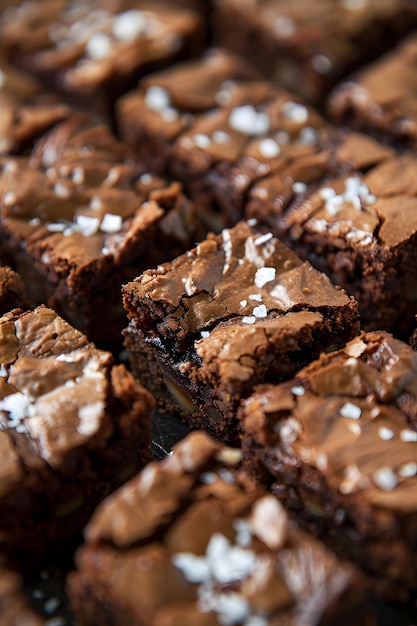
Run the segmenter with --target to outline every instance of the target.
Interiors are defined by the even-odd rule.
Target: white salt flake
[[[248,135],[260,135],[265,134],[269,131],[270,121],[268,114],[261,111],[258,112],[252,105],[244,105],[233,108],[229,117],[229,123],[230,127],[239,132]]]
[[[69,198],[71,194],[70,190],[67,186],[59,182],[55,184],[53,188],[54,192],[58,197],[63,198]]]
[[[391,440],[394,436],[395,434],[393,430],[389,428],[385,427],[380,427],[378,430],[378,434],[381,439],[386,441]]]
[[[319,194],[322,199],[326,201],[331,198],[335,196],[336,196],[336,192],[333,188],[329,187],[325,187],[320,190]]]
[[[307,185],[303,182],[297,181],[293,183],[292,187],[292,191],[295,193],[304,193],[307,189]]]
[[[238,545],[242,547],[246,547],[246,548],[250,546],[252,542],[252,532],[250,524],[246,520],[238,518],[234,520],[233,525],[234,530],[235,529],[236,533],[236,537],[235,541]]]
[[[80,185],[84,183],[85,179],[85,172],[83,168],[81,167],[75,167],[72,173],[72,179],[75,184]]]
[[[48,232],[62,232],[65,230],[66,226],[64,223],[50,223],[52,224],[48,224],[47,227]]]
[[[29,407],[29,400],[23,393],[18,392],[5,396],[0,402],[0,409],[8,412],[10,416],[10,419],[17,422],[23,420],[26,415],[27,415]]]
[[[250,608],[246,598],[236,593],[231,592],[219,594],[217,601],[217,612],[219,624],[222,626],[232,626],[246,622],[246,620],[250,613]]]
[[[80,215],[76,217],[76,224],[82,234],[87,237],[96,234],[99,228],[100,220],[97,218],[89,216]]]
[[[348,425],[348,429],[354,434],[358,436],[361,434],[362,430],[359,424],[358,424],[354,422],[350,422]]]
[[[301,144],[309,146],[316,146],[318,139],[318,132],[316,128],[308,126],[301,128],[298,139]]]
[[[281,152],[281,148],[275,140],[271,138],[266,138],[259,142],[259,151],[262,156],[268,159],[278,157]]]
[[[153,180],[153,176],[149,173],[144,173],[139,177],[139,181],[143,184],[147,184],[145,185],[151,184]]]
[[[263,304],[253,308],[253,315],[257,318],[263,318],[267,317],[267,310],[265,305]]]
[[[160,111],[160,113],[164,121],[171,123],[177,120],[179,116],[178,112],[175,108],[171,107],[166,107]]]
[[[386,491],[392,491],[397,486],[398,482],[397,476],[393,470],[389,467],[383,467],[373,473],[373,479],[375,483],[381,490]]]
[[[305,393],[305,388],[301,385],[296,385],[291,388],[291,391],[294,395],[299,396],[303,396]]]
[[[155,85],[151,85],[147,90],[145,96],[145,103],[147,107],[155,111],[160,112],[171,105],[171,96],[168,90],[163,87]]]
[[[104,216],[100,226],[100,231],[107,233],[113,233],[120,232],[122,225],[123,221],[121,215],[106,213]]]
[[[205,484],[214,484],[217,480],[217,475],[213,472],[203,472],[199,477],[200,482],[204,483]]]
[[[193,136],[193,140],[195,144],[199,147],[203,149],[208,148],[211,144],[211,140],[209,136],[205,134],[199,133],[198,133]]]
[[[257,270],[255,274],[254,281],[255,285],[259,288],[264,287],[268,283],[274,280],[276,276],[276,268],[272,267],[262,267]]]
[[[272,550],[277,550],[283,546],[285,542],[287,534],[288,520],[281,503],[272,495],[266,495],[258,500],[253,507],[250,521],[253,533]]]
[[[362,412],[360,407],[350,402],[346,402],[341,408],[340,410],[340,414],[343,417],[351,419],[359,419],[361,415],[361,411]]]
[[[231,138],[230,134],[225,131],[219,130],[213,132],[212,136],[212,140],[216,143],[221,144],[225,144],[229,142]]]
[[[258,293],[254,293],[256,294],[250,294],[248,297],[249,299],[253,301],[262,302],[262,295]]]
[[[133,9],[122,12],[113,19],[112,30],[114,36],[117,40],[126,42],[131,41],[146,33],[148,22],[145,14],[142,10]]]
[[[402,429],[400,433],[400,439],[404,442],[417,442],[417,431],[416,431],[409,429]]]
[[[351,493],[356,489],[361,486],[362,479],[362,475],[359,469],[356,465],[349,465],[345,468],[344,475],[344,480],[340,483],[339,488],[340,493],[345,494]]]
[[[12,191],[7,191],[9,192],[6,192],[3,198],[3,203],[4,205],[9,207],[15,205],[17,202],[17,198],[16,194]]]
[[[203,331],[205,330],[201,331],[201,333],[200,333],[202,338],[208,338],[210,336],[210,332],[208,331]]]
[[[257,246],[262,245],[273,238],[273,234],[270,232],[268,233],[267,233],[258,237],[254,240],[254,244],[257,245]]]
[[[240,306],[245,307],[246,307],[247,303],[247,300],[241,300],[240,302]]]
[[[254,316],[243,316],[242,319],[242,323],[250,325],[255,323],[256,319]]]
[[[398,470],[398,474],[402,477],[405,478],[410,477],[414,477],[417,473],[417,463],[415,462],[410,462],[406,464],[405,464]]]
[[[284,286],[286,285],[278,284],[273,287],[270,293],[271,297],[278,301],[281,306],[285,308],[289,308],[292,304],[292,300],[289,294],[288,289]]]
[[[61,603],[60,599],[58,597],[54,596],[50,598],[44,603],[44,609],[47,613],[51,614],[57,610]]]
[[[175,566],[182,571],[187,581],[193,583],[201,583],[207,580],[210,576],[210,569],[206,557],[200,557],[190,553],[178,553],[173,555],[172,561]]]
[[[212,576],[216,581],[222,584],[226,584],[242,580],[251,575],[254,571],[256,566],[257,560],[256,554],[250,550],[244,549],[238,546],[231,545],[227,538],[223,535],[219,533],[214,533],[211,538],[207,548],[206,554]]]
[[[302,104],[290,101],[287,101],[283,106],[283,112],[284,116],[290,119],[295,122],[299,123],[303,123],[307,121],[309,114],[308,110],[306,106]]]
[[[112,44],[109,36],[104,33],[98,32],[92,34],[86,43],[85,50],[86,55],[90,58],[94,60],[100,60],[106,58],[110,53],[112,48]]]

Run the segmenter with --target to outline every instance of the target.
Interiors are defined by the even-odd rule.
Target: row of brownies
[[[40,623],[22,604],[14,569],[24,572],[85,528],[85,544],[76,552],[77,571],[70,574],[68,588],[78,624],[253,626],[373,623],[364,588],[381,600],[404,599],[417,584],[417,354],[407,342],[415,326],[417,199],[414,146],[413,38],[335,90],[328,99],[333,126],[307,102],[262,77],[242,57],[215,47],[197,59],[172,65],[177,58],[197,55],[204,39],[200,13],[156,2],[141,7],[96,2],[94,12],[81,5],[54,1],[10,7],[1,18],[0,229],[1,285],[0,451],[0,614],[5,624]],[[163,462],[150,462],[150,416],[155,405],[215,437],[193,432]],[[341,2],[358,29],[362,10],[383,31],[412,25],[412,4],[394,2],[378,22],[372,2]],[[289,15],[276,3],[266,2],[259,19],[275,4],[275,39],[301,41],[303,3]],[[251,3],[217,2],[223,29],[239,15],[243,45],[247,53],[255,22]],[[317,52],[302,64],[287,56],[287,63],[330,75],[327,52]],[[112,96],[146,73],[139,85],[114,103],[117,138],[107,120]],[[131,372],[107,351],[119,348],[122,329]],[[74,110],[90,99],[94,115]],[[54,86],[47,94],[32,75]],[[265,22],[255,23],[268,45]],[[346,68],[358,63],[345,49]],[[395,98],[386,77],[395,76]],[[322,24],[329,3],[322,2]]]

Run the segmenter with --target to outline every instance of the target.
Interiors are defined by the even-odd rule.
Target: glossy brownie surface
[[[221,447],[201,433],[193,433],[175,447],[172,455],[161,462],[151,464],[123,489],[117,492],[97,510],[85,532],[85,543],[77,553],[78,572],[70,576],[70,592],[82,625],[95,623],[96,615],[107,615],[110,623],[120,623],[121,618],[132,624],[250,624],[299,623],[316,624],[318,619],[327,619],[329,624],[350,618],[365,622],[361,607],[360,581],[352,569],[339,561],[314,540],[291,526],[284,510],[273,497],[241,483],[237,472],[240,456],[239,450]]]
[[[410,346],[381,331],[363,334],[350,342],[342,350],[325,355],[305,368],[291,381],[278,386],[260,387],[244,404],[242,410],[243,447],[248,469],[262,481],[266,480],[292,513],[307,527],[322,536],[336,551],[359,562],[373,580],[375,587],[382,597],[407,595],[407,589],[416,584],[415,553],[415,529],[417,525],[417,501],[415,496],[417,480],[416,449],[417,441],[416,421],[417,413],[417,356]]]

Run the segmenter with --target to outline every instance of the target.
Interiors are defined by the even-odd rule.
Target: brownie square
[[[132,146],[139,159],[149,164],[150,169],[165,176],[169,171],[171,153],[177,137],[194,125],[194,116],[222,106],[228,98],[230,86],[237,81],[253,80],[257,73],[244,60],[231,53],[218,49],[208,49],[202,57],[176,64],[162,71],[153,73],[141,79],[136,88],[119,98],[116,104],[116,119],[119,131],[124,141]],[[222,135],[218,135],[218,139],[222,139]]]
[[[71,109],[68,105],[60,101],[57,96],[42,89],[38,81],[14,68],[0,59],[0,155],[17,153],[31,147],[36,138],[53,126],[69,116]]]
[[[121,99],[117,106],[117,117],[122,134],[134,147],[142,159],[151,159],[152,166],[182,182],[199,209],[199,214],[212,230],[219,232],[223,227],[234,225],[241,218],[245,194],[252,183],[274,171],[281,175],[295,163],[302,169],[316,158],[321,169],[331,168],[327,152],[328,126],[313,108],[269,82],[254,78],[254,73],[242,60],[215,48],[199,60],[175,66],[164,72],[149,76],[140,83],[138,88]]]
[[[398,145],[415,149],[417,145],[417,35],[415,33],[378,60],[362,69],[345,82],[339,84],[330,95],[328,99],[328,113],[335,122],[347,124],[356,129],[368,132]]]
[[[75,116],[58,126],[41,140],[30,157],[4,159],[0,165],[0,257],[19,271],[34,302],[47,304],[75,326],[87,334],[90,340],[105,345],[122,341],[120,333],[125,323],[121,297],[121,285],[148,268],[173,257],[195,244],[198,228],[193,216],[193,207],[183,194],[179,183],[170,183],[152,176],[136,163],[129,148],[116,140],[107,126],[87,124]]]
[[[78,571],[69,574],[69,591],[79,625],[118,624],[172,626],[176,625],[211,626],[226,624],[265,626],[269,624],[366,624],[367,612],[363,600],[363,583],[353,568],[339,561],[316,540],[290,525],[286,513],[276,499],[262,491],[245,486],[238,478],[240,450],[222,447],[201,433],[193,433],[175,447],[172,455],[161,462],[153,462],[147,469],[110,497],[97,509],[85,531],[85,542],[76,555]]]
[[[352,170],[333,179],[329,178],[321,183],[304,186],[301,191],[284,198],[282,181],[271,179],[262,181],[251,189],[245,217],[259,219],[277,236],[282,238],[301,258],[309,260],[315,267],[329,276],[333,283],[341,286],[358,301],[363,327],[367,330],[386,329],[404,339],[408,338],[415,325],[416,297],[414,286],[417,280],[417,190],[415,180],[417,161],[413,154],[397,154],[388,148],[365,136],[348,135],[347,142],[341,144],[335,154],[351,163]]]
[[[332,0],[293,0],[289,2],[285,0],[214,0],[215,9],[213,23],[215,39],[218,45],[231,49],[249,59],[268,77],[312,102],[320,101],[325,93],[336,81],[388,49],[406,33],[417,25],[417,8],[411,0],[344,0],[336,2]]]
[[[210,235],[195,248],[171,262],[147,271],[123,288],[124,303],[130,322],[125,332],[125,345],[129,353],[134,374],[143,378],[144,384],[156,392],[161,408],[177,410],[191,426],[210,430],[223,440],[236,441],[239,431],[236,409],[241,399],[251,393],[254,385],[288,378],[320,353],[342,345],[357,334],[359,327],[357,304],[342,291],[332,286],[328,278],[300,259],[270,233],[262,234],[244,221],[231,229],[226,229],[218,236]]]
[[[67,99],[101,113],[109,113],[116,97],[135,84],[139,77],[153,69],[157,69],[185,56],[196,54],[200,51],[204,42],[199,15],[195,12],[160,0],[98,0],[93,3],[78,3],[71,0],[36,0],[29,3],[23,1],[3,12],[0,21],[0,52],[18,66],[41,79],[65,95]]]
[[[17,568],[28,568],[50,552],[65,544],[82,529],[98,502],[135,473],[149,460],[150,414],[153,407],[153,398],[132,376],[123,365],[114,365],[112,354],[97,349],[82,333],[72,327],[50,309],[41,307],[25,313],[15,311],[0,318],[1,352],[0,446],[2,461],[0,467],[0,553]]]
[[[242,444],[246,471],[274,493],[303,526],[328,543],[337,553],[358,563],[367,575],[376,594],[385,602],[390,599],[407,597],[408,589],[417,587],[416,551],[417,523],[417,356],[409,346],[383,331],[364,333],[351,341],[340,351],[325,355],[299,372],[293,380],[278,385],[260,386],[241,406]]]
[[[13,309],[19,308],[23,309],[32,308],[32,304],[27,296],[26,290],[21,277],[8,266],[0,266],[0,315],[3,315]]]
[[[31,610],[27,599],[24,595],[22,582],[17,574],[0,566],[0,626],[44,626],[44,621]]]

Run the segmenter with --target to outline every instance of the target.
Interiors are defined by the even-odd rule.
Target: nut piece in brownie
[[[213,230],[233,225],[242,217],[242,206],[246,191],[254,181],[275,171],[280,175],[288,168],[297,167],[304,170],[316,156],[320,167],[326,171],[330,166],[326,149],[327,125],[317,112],[285,91],[279,89],[269,82],[251,79],[250,70],[241,61],[223,52],[212,50],[200,60],[176,66],[165,72],[146,78],[137,89],[120,100],[118,106],[119,125],[126,139],[134,132],[132,142],[144,159],[149,152],[153,165],[161,172],[168,171],[170,175],[182,182],[198,206],[203,217]]]
[[[31,610],[29,603],[23,592],[23,584],[18,575],[10,570],[4,568],[0,566],[0,626],[44,626],[44,621]]]
[[[135,375],[142,377],[145,385],[156,391],[161,408],[179,410],[182,416],[191,426],[210,430],[224,441],[236,441],[239,429],[236,412],[239,401],[250,393],[256,384],[281,380],[289,377],[322,352],[342,345],[357,334],[359,325],[357,303],[342,290],[336,289],[325,275],[315,270],[308,262],[304,263],[290,250],[270,234],[262,234],[243,221],[233,228],[224,230],[217,236],[211,234],[195,248],[171,262],[147,271],[123,288],[124,305],[130,318],[125,341]]]
[[[55,128],[40,141],[30,158],[5,158],[0,164],[0,255],[3,261],[18,270],[27,286],[30,297],[38,304],[45,303],[86,334],[90,340],[102,344],[121,341],[120,333],[125,323],[120,286],[148,268],[174,257],[190,247],[198,239],[192,204],[183,196],[179,183],[169,183],[152,176],[136,164],[128,147],[116,140],[105,125],[90,126],[73,117]]]
[[[153,462],[139,475],[107,499],[95,512],[85,531],[85,542],[76,555],[78,571],[70,573],[69,591],[79,626],[129,624],[133,626],[190,626],[299,624],[310,626],[318,624],[366,624],[367,614],[362,594],[363,583],[352,566],[340,561],[315,539],[290,525],[287,515],[277,500],[263,491],[246,486],[239,480],[239,450],[222,447],[202,433],[193,433],[175,447],[171,456],[160,462]]]
[[[400,145],[417,149],[417,35],[414,34],[384,56],[352,76],[351,79],[338,85],[330,95],[328,101],[328,111],[334,122],[347,124],[356,129],[365,131]]]
[[[383,599],[407,596],[408,588],[417,587],[417,355],[409,346],[383,331],[364,333],[351,341],[340,351],[325,355],[302,370],[293,380],[277,385],[259,386],[253,395],[244,401],[241,408],[242,442],[246,471],[272,490],[290,512],[307,528],[326,541],[336,552],[358,563],[368,575],[376,593]]]
[[[277,177],[262,181],[252,189],[246,210],[246,217],[255,217],[286,243],[303,259],[309,260],[315,267],[329,276],[334,284],[340,285],[358,300],[363,327],[367,330],[385,329],[395,333],[403,339],[408,338],[415,325],[417,270],[417,188],[415,176],[417,158],[410,154],[398,155],[388,148],[365,136],[352,134],[340,145],[337,158],[347,159],[353,166],[350,172],[334,179],[328,179],[284,200],[281,180]]]
[[[20,276],[8,266],[0,266],[0,315],[3,315],[13,309],[19,308],[24,309],[32,308],[33,305],[27,297],[26,289]]]
[[[123,365],[113,365],[112,354],[97,349],[87,338],[46,307],[39,307],[33,311],[9,313],[0,319],[1,346],[0,409],[0,553],[18,568],[27,567],[82,529],[98,502],[138,471],[149,460],[150,414],[153,407],[153,398],[132,376]]]
[[[35,0],[29,3],[20,1],[17,5],[6,10],[0,18],[0,51],[21,68],[39,77],[77,103],[108,113],[114,99],[146,72],[167,65],[175,60],[198,52],[203,44],[200,27],[200,19],[196,13],[159,0],[143,0],[134,2],[130,0],[96,0],[85,4],[69,0]]]
[[[69,106],[61,102],[56,95],[42,91],[38,82],[33,78],[21,72],[0,60],[0,155],[19,152],[31,146],[34,140],[50,128],[69,116],[71,110]]]
[[[387,50],[404,34],[417,25],[417,10],[413,0],[314,0],[243,0],[216,0],[213,20],[215,40],[217,44],[231,49],[248,58],[268,77],[310,101],[320,100],[328,89],[338,80],[366,62]]]

